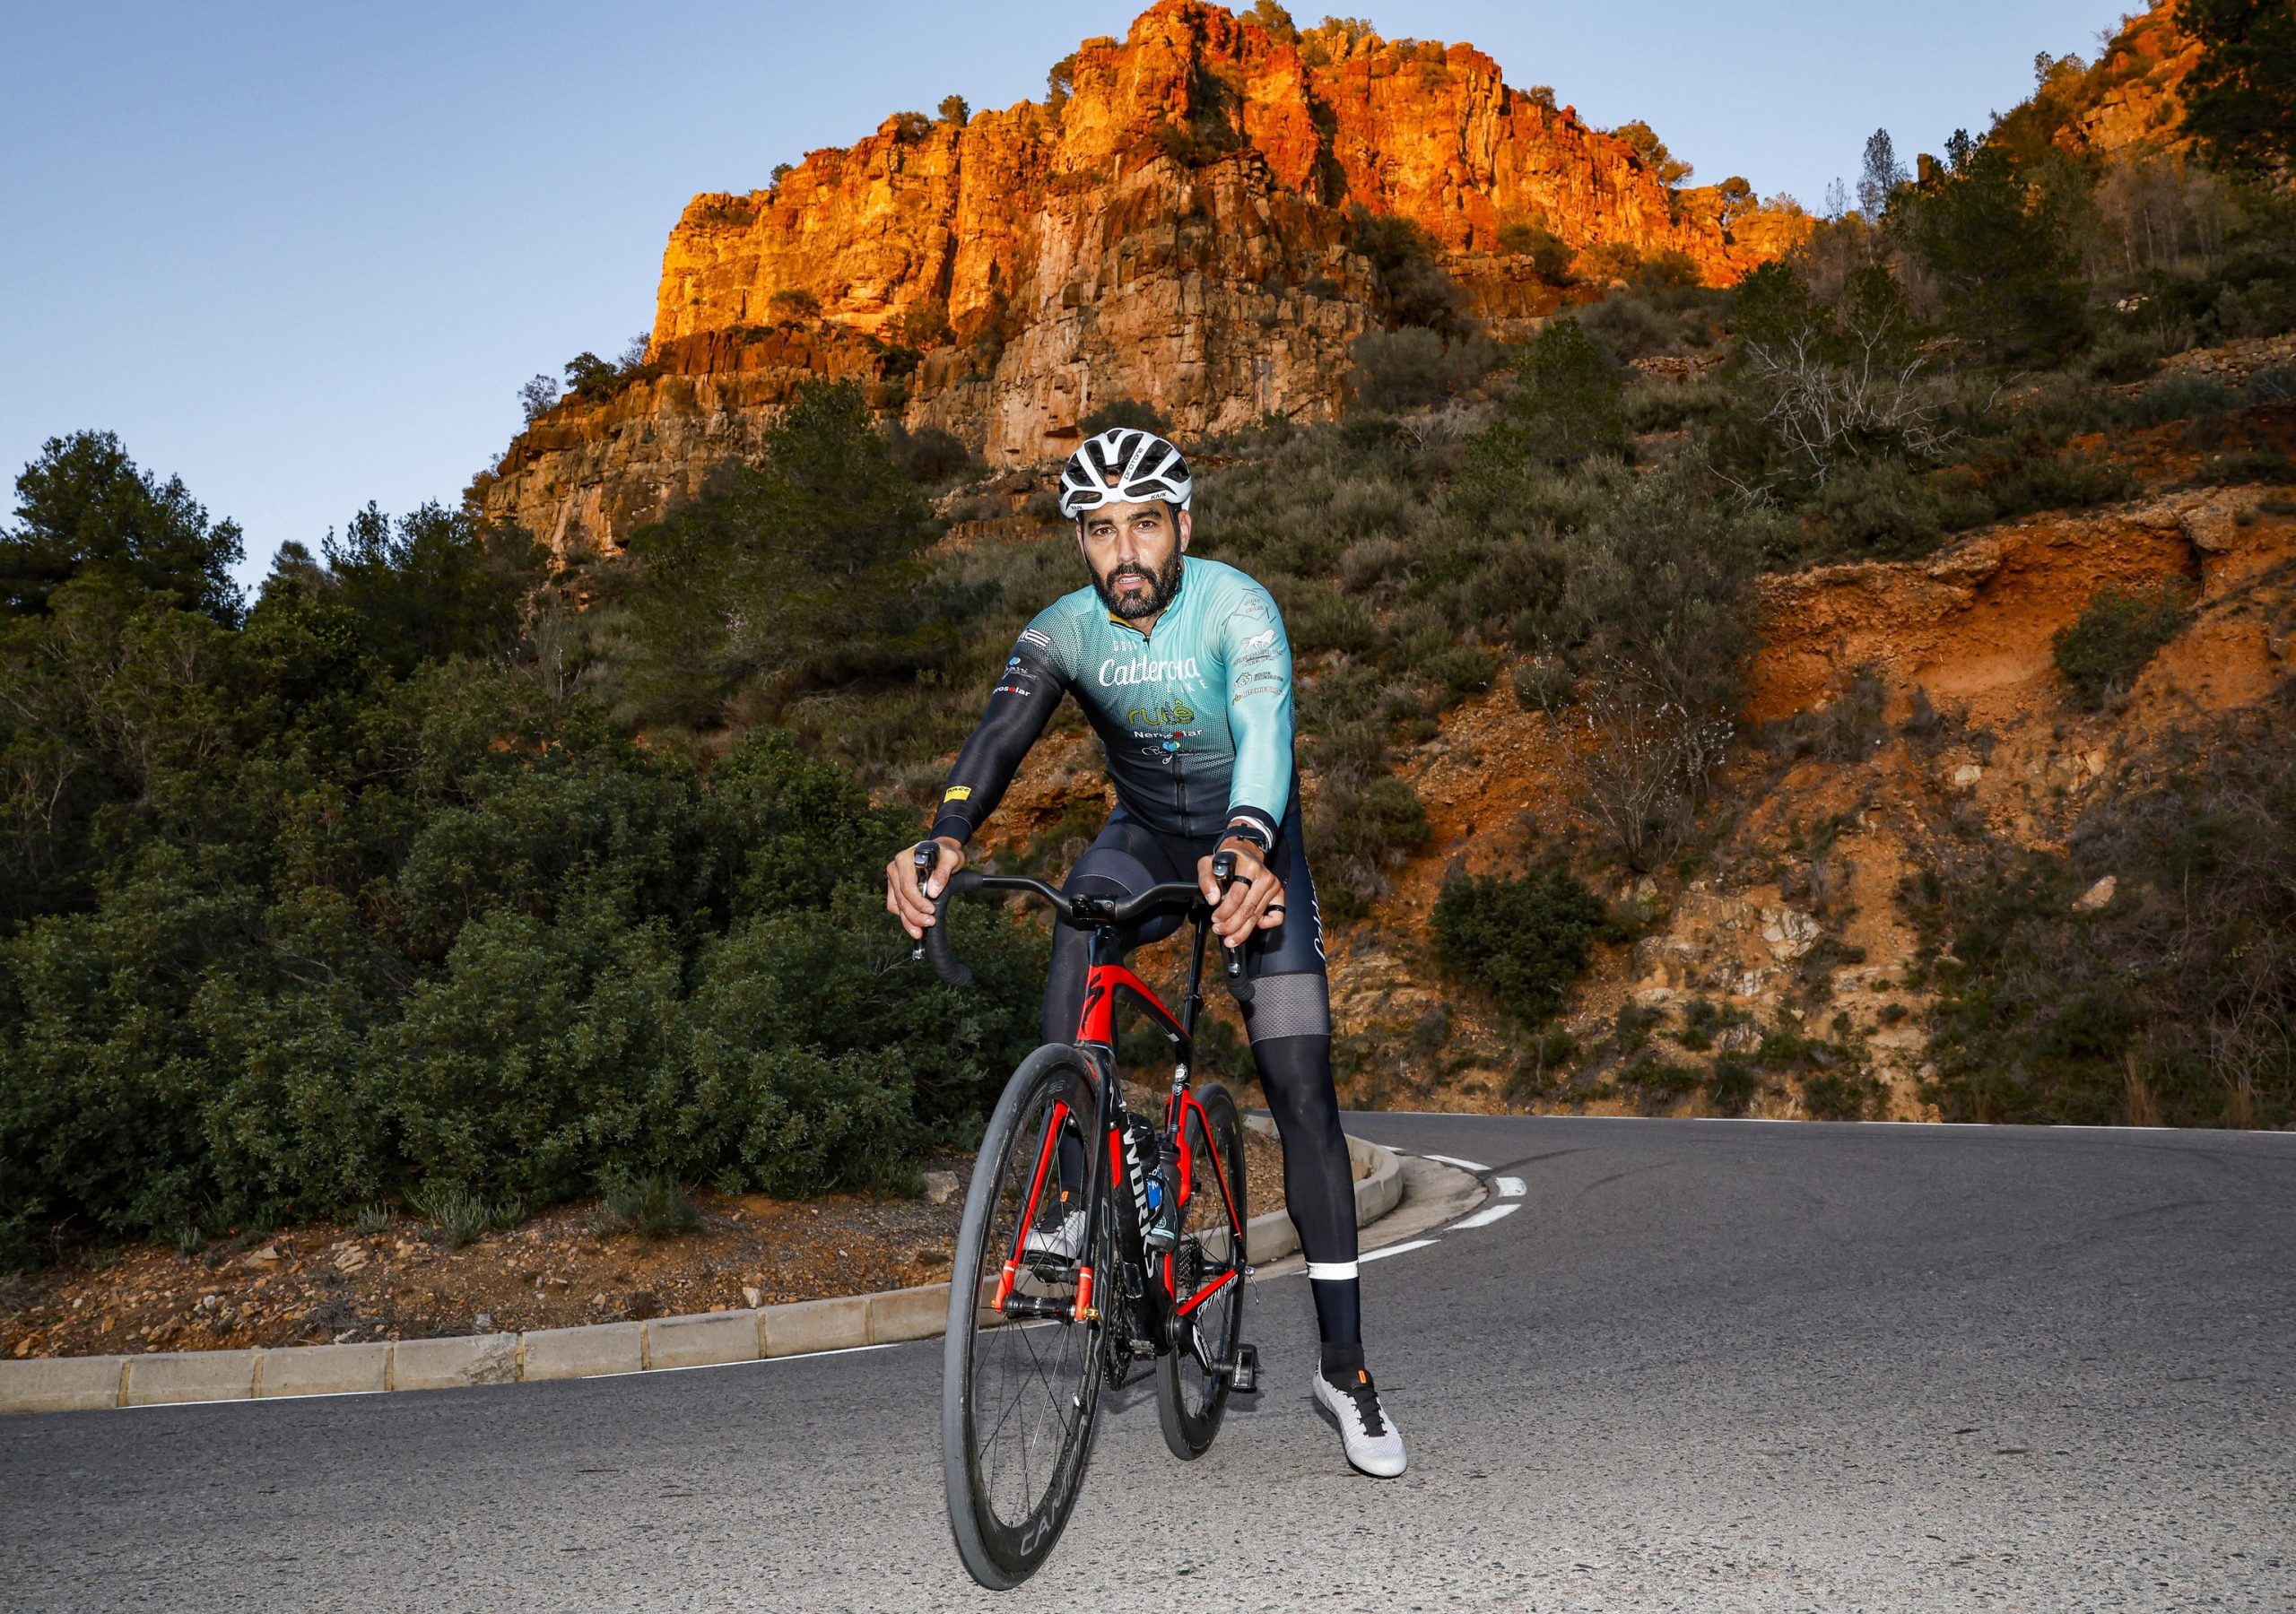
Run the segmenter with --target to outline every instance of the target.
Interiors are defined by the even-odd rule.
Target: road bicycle
[[[1213,1444],[1231,1396],[1257,1392],[1257,1351],[1240,1339],[1246,1294],[1248,1207],[1239,1108],[1221,1084],[1189,1085],[1211,911],[1196,885],[1167,882],[1123,898],[1064,894],[1037,880],[961,871],[953,877],[916,953],[952,985],[972,978],[951,950],[946,910],[954,894],[1024,892],[1053,905],[1057,921],[1090,931],[1087,985],[1074,1041],[1040,1046],[1017,1067],[988,1123],[970,1181],[952,1266],[943,1387],[944,1467],[952,1530],[964,1566],[983,1586],[1006,1590],[1029,1578],[1047,1559],[1071,1514],[1090,1457],[1102,1393],[1151,1374],[1164,1439],[1177,1458],[1195,1459]],[[1186,905],[1194,924],[1186,992],[1177,1016],[1122,962],[1119,932],[1147,914]],[[1115,1012],[1119,998],[1137,1005],[1169,1041],[1174,1062],[1161,1126],[1129,1108],[1119,1080]],[[1230,990],[1249,1000],[1239,951],[1224,948]],[[1213,871],[1222,892],[1235,875],[1232,854],[1216,855]],[[921,884],[936,855],[929,842],[915,855]]]

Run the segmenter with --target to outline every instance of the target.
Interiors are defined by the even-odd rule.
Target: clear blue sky
[[[0,13],[0,459],[10,481],[47,437],[84,427],[115,430],[148,469],[181,474],[197,498],[246,526],[252,578],[287,538],[313,542],[370,498],[397,512],[430,498],[450,502],[517,430],[518,384],[586,348],[609,354],[648,324],[663,240],[690,194],[762,186],[773,164],[865,134],[887,113],[961,93],[978,108],[1041,94],[1045,70],[1083,36],[1122,33],[1139,6],[1127,3],[883,4],[524,3],[38,4],[11,0]],[[1865,135],[1887,126],[1907,155],[2022,98],[2036,51],[2092,53],[2112,9],[2070,0],[1882,6],[1773,0],[1732,5],[1650,0],[1631,8],[1526,0],[1350,0],[1384,34],[1476,43],[1519,85],[1545,82],[1598,126],[1642,117],[1708,180],[1735,173],[1816,206],[1831,177],[1852,178]]]

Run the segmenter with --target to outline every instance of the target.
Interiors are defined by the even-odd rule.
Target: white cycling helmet
[[[1135,428],[1116,428],[1089,438],[1068,458],[1061,477],[1060,505],[1063,516],[1073,519],[1110,502],[1166,501],[1185,511],[1190,508],[1194,486],[1186,459],[1173,444],[1152,433]]]

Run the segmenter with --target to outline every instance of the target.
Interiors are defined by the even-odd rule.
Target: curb
[[[941,1284],[761,1307],[550,1330],[371,1343],[0,1361],[0,1414],[422,1390],[599,1376],[722,1365],[938,1337],[944,1330],[949,1285]],[[1402,1162],[1392,1150],[1350,1136],[1350,1158],[1370,1170],[1354,1183],[1358,1226],[1366,1226],[1392,1211],[1404,1196]],[[1272,1262],[1298,1249],[1298,1237],[1286,1212],[1253,1217],[1247,1224],[1247,1247],[1255,1264]]]

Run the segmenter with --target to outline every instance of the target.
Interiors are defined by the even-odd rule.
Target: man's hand
[[[935,923],[935,901],[953,875],[966,865],[964,848],[951,837],[942,837],[929,843],[939,849],[934,871],[920,889],[915,861],[915,846],[902,848],[887,865],[887,910],[898,918],[911,939],[921,939],[925,930]]]
[[[1257,930],[1274,928],[1284,922],[1283,886],[1261,860],[1261,850],[1251,841],[1230,838],[1218,848],[1236,855],[1236,877],[1223,897],[1212,872],[1212,857],[1199,859],[1199,886],[1207,902],[1215,904],[1210,924],[1225,946],[1239,946]]]

